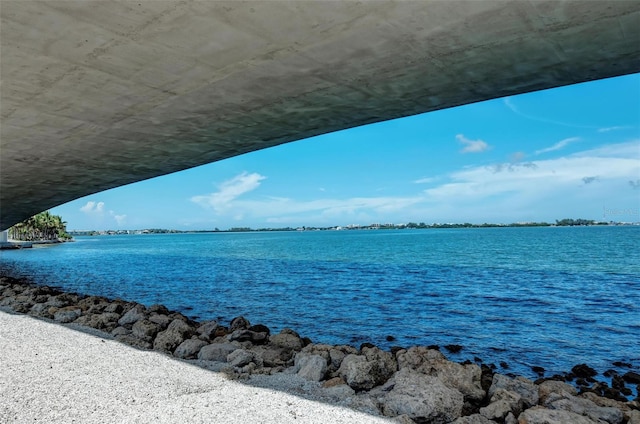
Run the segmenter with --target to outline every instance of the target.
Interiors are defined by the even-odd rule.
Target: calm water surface
[[[76,243],[1,253],[0,273],[28,277],[38,283],[54,285],[70,291],[121,298],[147,304],[160,303],[200,320],[215,319],[225,321],[242,314],[253,323],[263,323],[276,332],[288,326],[317,342],[358,345],[367,341],[382,347],[459,343],[465,350],[450,358],[460,360],[478,356],[488,362],[506,361],[514,372],[531,376],[530,366],[544,366],[548,373],[567,371],[575,364],[585,362],[602,371],[611,367],[611,361],[625,361],[640,367],[640,227],[510,228],[193,234],[78,237]],[[397,339],[387,343],[389,334]]]

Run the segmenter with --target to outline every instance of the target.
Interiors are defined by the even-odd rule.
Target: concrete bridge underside
[[[1,0],[0,5],[1,148],[0,153],[0,228],[5,228],[40,211],[92,193],[287,142],[355,126],[500,97],[640,71],[640,1],[520,1],[296,2],[132,1],[112,2]]]

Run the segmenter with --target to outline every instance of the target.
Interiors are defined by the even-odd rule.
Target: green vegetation
[[[597,222],[593,220],[579,219],[564,219],[560,220],[556,220],[556,225],[559,226],[581,226],[602,225],[607,225],[607,223],[603,222]]]
[[[589,226],[612,225],[629,225],[624,223],[610,222],[601,222],[593,220],[577,219],[563,219],[558,220],[554,223],[542,222],[524,222],[504,224],[505,223],[485,223],[481,224],[463,223],[437,223],[427,224],[423,222],[418,223],[412,222],[404,224],[397,224],[389,223],[383,224],[357,225],[322,227],[305,226],[297,227],[260,228],[256,229],[248,227],[233,227],[226,230],[221,230],[217,228],[210,230],[175,230],[161,229],[90,231],[71,231],[71,235],[84,236],[109,235],[144,234],[190,233],[207,233],[228,232],[232,233],[241,232],[265,232],[288,231],[316,231],[339,230],[391,230],[416,229],[485,228],[530,227]]]
[[[68,240],[72,238],[66,231],[66,223],[59,215],[53,215],[48,211],[40,213],[17,224],[9,229],[9,237],[15,240],[28,241],[51,241]]]

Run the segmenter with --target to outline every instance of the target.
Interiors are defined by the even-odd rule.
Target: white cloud
[[[113,210],[110,210],[109,213],[115,220],[118,226],[122,226],[126,221],[126,219],[127,215],[124,214],[120,215],[116,214]]]
[[[516,106],[511,97],[506,97],[503,101],[504,105],[508,108],[514,113],[522,117],[530,120],[563,126],[575,128],[592,129],[597,129],[597,127],[574,124],[574,123],[558,121],[544,117],[536,116],[528,114],[523,112]]]
[[[206,195],[193,196],[190,200],[202,206],[209,207],[218,213],[221,213],[230,207],[237,198],[244,194],[254,190],[260,186],[262,180],[267,178],[257,173],[250,173],[244,172],[229,180],[225,181],[219,185],[219,191]]]
[[[95,221],[103,221],[107,215],[108,216],[112,217],[116,222],[118,226],[122,226],[126,221],[127,215],[122,214],[118,214],[112,210],[108,210],[108,214],[105,214],[105,202],[88,201],[85,205],[80,208],[80,212],[81,211],[91,217]]]
[[[425,191],[431,201],[464,204],[472,203],[482,199],[489,200],[498,196],[505,199],[526,198],[533,205],[542,199],[551,197],[562,192],[567,199],[572,198],[576,188],[598,180],[597,188],[603,196],[607,194],[607,190],[615,191],[614,187],[622,187],[630,177],[640,172],[640,156],[605,157],[593,155],[601,149],[596,149],[557,159],[535,161],[527,164],[500,164],[494,167],[474,167],[450,174],[450,182]],[[511,172],[498,172],[497,168]],[[585,175],[597,175],[597,177],[585,177]],[[588,185],[595,190],[593,183]],[[617,146],[622,150],[622,146]]]
[[[608,132],[622,130],[627,129],[632,127],[626,126],[611,126],[613,127],[608,127],[600,128],[597,130],[599,133],[603,133]]]
[[[88,214],[102,214],[104,210],[104,202],[100,202],[88,201],[84,206],[80,208],[80,212],[81,211]]]
[[[262,197],[258,199],[244,199],[239,197],[257,188],[265,177],[258,174],[251,174],[243,173],[221,184],[219,191],[211,194],[191,197],[191,201],[205,207],[213,209],[217,214],[235,220],[243,220],[262,219],[267,222],[276,223],[297,222],[308,223],[312,220],[330,222],[363,213],[395,213],[421,201],[423,196],[419,195],[412,197],[355,197],[344,199],[333,199],[299,200],[283,197]]]
[[[625,157],[640,158],[640,139],[622,143],[610,144],[592,149],[576,153],[571,156],[578,157]]]
[[[571,138],[566,138],[556,143],[552,146],[539,150],[536,151],[535,154],[538,155],[545,153],[562,149],[568,145],[572,143],[578,142],[582,140],[578,137],[569,137]]]
[[[510,156],[510,161],[513,163],[521,162],[526,156],[526,153],[522,152],[523,151],[519,151],[514,153]]]
[[[423,178],[413,181],[413,183],[418,184],[425,184],[433,182],[437,180],[437,178],[435,177],[427,177]]]
[[[554,159],[517,162],[524,157],[520,154],[511,161],[490,166],[478,166],[463,168],[455,172],[433,178],[419,178],[406,186],[415,187],[415,191],[398,196],[347,197],[306,200],[283,197],[249,196],[249,192],[259,187],[264,176],[244,173],[221,184],[218,192],[203,196],[195,196],[190,200],[215,211],[219,218],[231,221],[240,219],[249,226],[288,225],[346,225],[351,223],[398,222],[457,222],[470,221],[513,222],[521,219],[550,220],[574,215],[592,219],[598,219],[603,202],[619,197],[620,207],[625,207],[630,189],[640,184],[636,177],[640,174],[640,143],[636,141],[601,147]],[[431,183],[428,189],[412,185]]]
[[[457,134],[456,139],[460,142],[466,146],[460,151],[463,153],[477,153],[485,151],[491,147],[487,143],[480,139],[476,140],[472,140],[468,139],[462,134]]]

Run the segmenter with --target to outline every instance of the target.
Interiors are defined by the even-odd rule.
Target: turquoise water
[[[200,320],[215,319],[226,321],[241,314],[254,323],[262,323],[277,331],[288,326],[317,342],[358,345],[367,341],[382,347],[457,343],[465,347],[460,354],[449,356],[453,359],[472,359],[475,355],[487,362],[507,361],[511,371],[530,376],[533,364],[547,368],[547,374],[569,370],[574,364],[586,362],[601,372],[611,367],[613,361],[629,362],[640,368],[640,227],[551,227],[543,228],[488,228],[454,229],[191,234],[78,237],[76,243],[1,253],[0,273],[29,277],[34,281],[81,293],[118,297],[147,304],[161,303]]]

